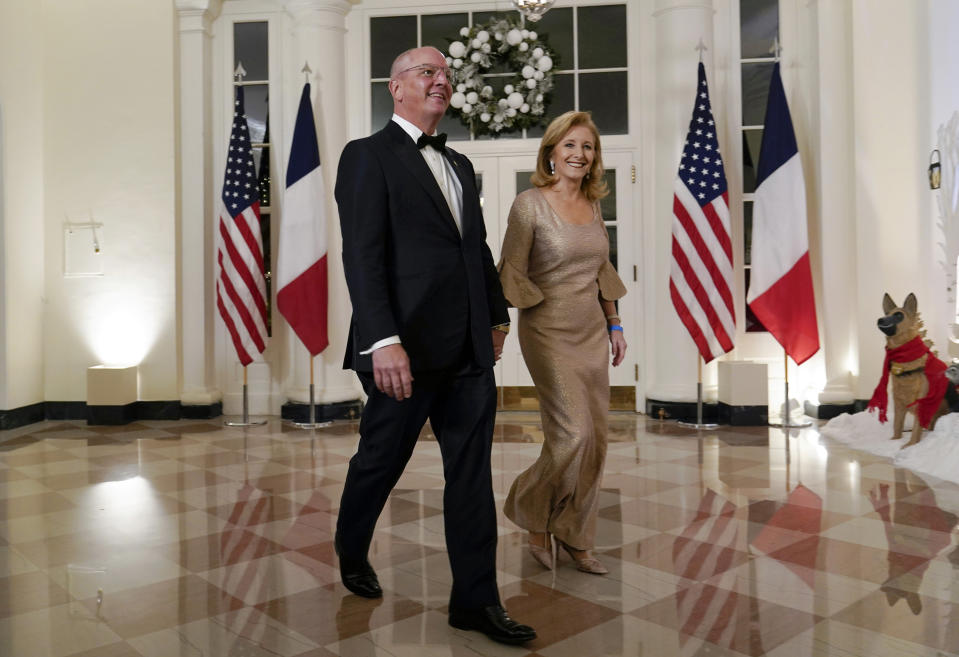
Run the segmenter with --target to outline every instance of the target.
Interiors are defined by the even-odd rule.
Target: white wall
[[[930,148],[929,86],[925,37],[929,23],[942,20],[927,14],[928,2],[904,3],[893,0],[855,0],[853,7],[853,72],[856,230],[857,240],[857,283],[859,310],[857,327],[860,349],[860,373],[856,398],[868,399],[878,381],[883,360],[884,338],[875,326],[886,291],[900,304],[909,292],[915,292],[931,338],[940,345],[944,335],[940,320],[945,290],[934,284],[937,257],[932,244],[929,206],[930,200],[925,164]]]
[[[4,0],[0,5],[0,410],[13,409],[43,401],[43,290],[44,280],[43,257],[44,248],[42,171],[43,167],[42,88],[36,81],[42,79],[41,7],[35,0]]]
[[[141,400],[176,400],[175,283],[175,249],[174,28],[172,3],[153,0],[45,0],[43,7],[43,76],[44,192],[46,287],[44,394],[46,400],[85,400],[86,367],[98,364],[140,364]],[[101,222],[103,278],[63,278],[63,221],[90,221]]]

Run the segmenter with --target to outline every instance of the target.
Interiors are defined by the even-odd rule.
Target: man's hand
[[[411,397],[413,378],[411,374],[409,360],[404,348],[399,344],[392,344],[377,349],[372,353],[373,373],[375,384],[378,390],[398,401]]]
[[[498,361],[502,357],[503,348],[507,334],[504,332],[496,329],[492,329],[492,338],[494,357],[494,361]]]
[[[610,339],[612,355],[612,366],[618,366],[622,362],[625,356],[627,345],[622,331],[610,331],[609,339]]]

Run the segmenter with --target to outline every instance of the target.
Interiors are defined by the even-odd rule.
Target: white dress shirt
[[[429,145],[420,149],[420,152],[431,171],[448,205],[458,230],[462,235],[462,186],[449,160],[440,152]],[[424,132],[407,120],[394,113],[391,119],[396,123],[410,136],[415,143]],[[360,353],[364,355],[369,354],[379,348],[393,344],[401,344],[400,338],[397,334],[378,341]]]

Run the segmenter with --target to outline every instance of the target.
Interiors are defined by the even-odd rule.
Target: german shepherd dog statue
[[[946,397],[949,390],[955,395],[955,390],[946,376],[946,366],[931,349],[931,343],[924,340],[925,331],[917,309],[917,300],[914,294],[910,293],[900,308],[888,294],[884,295],[882,307],[885,314],[877,320],[878,329],[886,335],[886,353],[882,376],[868,405],[869,410],[878,409],[880,422],[886,422],[887,392],[888,382],[891,374],[894,407],[893,440],[901,439],[906,413],[913,413],[915,417],[910,439],[904,447],[915,445],[920,441],[923,428],[932,429],[937,419],[950,410]]]

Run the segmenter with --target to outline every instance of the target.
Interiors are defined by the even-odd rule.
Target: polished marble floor
[[[507,647],[445,624],[449,576],[442,531],[442,472],[438,447],[427,430],[381,518],[370,557],[386,593],[379,601],[349,595],[340,583],[331,541],[342,482],[358,436],[355,422],[309,432],[274,422],[250,429],[224,427],[221,421],[142,422],[121,427],[89,427],[80,422],[49,422],[0,433],[0,655],[6,657],[371,656],[460,657],[483,655],[558,657],[655,656],[893,657],[959,655],[959,486],[895,469],[887,461],[820,438],[816,429],[723,428],[700,432],[633,414],[611,414],[611,444],[602,490],[596,554],[612,572],[604,578],[580,573],[564,558],[554,572],[544,570],[524,551],[525,535],[500,515],[498,566],[502,599],[513,617],[536,627],[540,638],[525,647]],[[543,436],[535,413],[501,413],[498,419],[492,465],[499,503],[516,474],[535,459]]]

